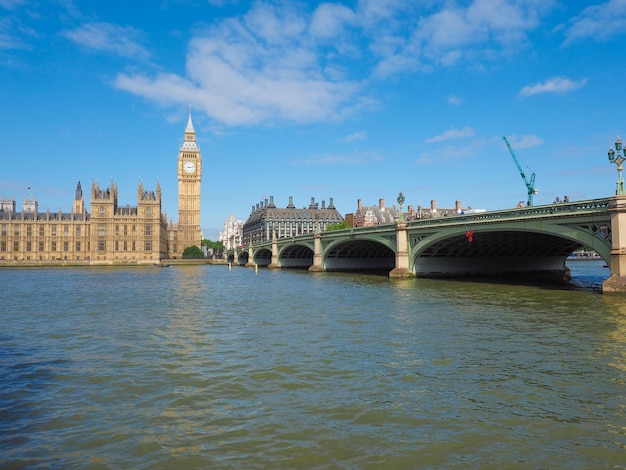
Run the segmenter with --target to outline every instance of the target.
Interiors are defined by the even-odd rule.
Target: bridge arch
[[[326,245],[323,250],[323,263],[326,271],[350,270],[382,270],[391,271],[395,266],[395,241],[390,238],[382,237],[364,237],[357,239],[352,238],[333,240]]]
[[[272,253],[271,249],[265,248],[259,248],[254,250],[254,254],[252,262],[259,266],[267,266],[271,263],[272,257]]]
[[[610,233],[606,232],[604,224],[569,225],[541,221],[522,227],[504,224],[496,224],[485,227],[449,227],[422,238],[415,235],[411,237],[412,252],[411,267],[418,277],[458,276],[465,275],[496,275],[534,272],[563,277],[569,274],[564,262],[571,252],[583,246],[594,249],[607,263],[610,256]]]
[[[312,243],[293,242],[279,247],[278,255],[280,267],[283,268],[308,268],[313,265],[313,261],[314,251]]]

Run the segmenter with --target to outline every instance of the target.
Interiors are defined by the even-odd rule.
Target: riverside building
[[[202,162],[190,111],[182,145],[179,150],[177,170],[178,180],[178,222],[167,222],[167,215],[163,213],[161,187],[157,181],[155,191],[146,190],[141,182],[137,185],[137,206],[120,206],[118,200],[118,186],[112,181],[107,188],[102,188],[92,181],[90,195],[90,211],[86,205],[81,184],[78,182],[71,212],[40,212],[37,198],[24,198],[21,212],[17,211],[15,198],[0,197],[0,263],[69,262],[91,264],[148,264],[157,263],[164,259],[180,259],[185,248],[194,245],[200,247],[202,238],[200,227],[200,187],[202,172]]]
[[[310,206],[299,209],[294,206],[293,197],[289,196],[289,202],[286,208],[278,208],[274,203],[274,199],[271,195],[269,201],[265,199],[253,206],[251,213],[243,227],[243,244],[256,243],[270,240],[274,237],[281,238],[313,233],[318,230],[324,231],[328,225],[340,223],[344,220],[341,215],[336,209],[330,197],[328,208],[323,200],[321,208],[312,196]]]

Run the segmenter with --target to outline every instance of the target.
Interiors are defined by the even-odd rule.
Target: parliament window
[[[151,225],[147,224],[145,226],[145,236],[151,236]]]
[[[99,224],[98,227],[98,236],[105,236],[106,234],[106,225],[104,224]]]
[[[66,225],[62,228],[64,228],[64,236],[69,236],[69,228],[71,228],[67,225]]]
[[[75,247],[76,246],[75,250],[78,252],[80,251],[81,247],[81,243],[80,241],[76,241]]]
[[[7,241],[4,241],[0,242],[0,251],[5,252],[6,252],[7,247],[6,242]]]
[[[152,245],[151,241],[145,241],[145,251],[151,251],[152,249]]]
[[[65,252],[69,251],[69,242],[65,241],[64,243],[63,241],[63,251]]]
[[[57,235],[56,230],[56,225],[51,225],[51,234],[52,236],[56,236]]]
[[[13,251],[16,252],[20,251],[19,250],[19,242],[15,241],[17,242],[14,242],[14,247]]]
[[[30,224],[29,223],[26,227],[26,232],[27,236],[32,236],[32,225]],[[28,251],[30,251],[29,249]]]
[[[1,230],[0,233],[2,236],[6,236],[7,234],[7,225],[3,223],[0,229]]]
[[[43,237],[45,234],[45,226],[43,225],[42,224],[39,228],[39,236]]]
[[[44,251],[44,242],[40,241],[39,244],[39,250],[40,252]]]
[[[82,227],[78,226],[76,228],[76,236],[79,237],[81,236],[81,228]]]
[[[19,227],[20,226],[16,225],[14,227],[14,236],[19,236]]]
[[[56,250],[56,242],[54,241],[52,242],[51,243],[51,247],[50,251],[55,252]]]
[[[105,251],[106,249],[106,244],[105,240],[99,240],[98,243],[98,250],[101,251]]]
[[[32,252],[32,242],[28,241],[26,243],[26,251],[30,252],[31,250]]]

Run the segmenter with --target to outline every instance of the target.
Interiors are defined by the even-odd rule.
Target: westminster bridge
[[[271,240],[227,252],[227,261],[234,265],[276,268],[306,268],[313,272],[328,271],[387,270],[390,277],[462,277],[519,275],[537,278],[541,276],[567,278],[569,273],[564,261],[576,249],[583,248],[597,252],[610,267],[610,276],[603,284],[603,292],[626,292],[626,196],[619,195],[607,198],[441,217],[426,218],[383,225],[322,232]]]

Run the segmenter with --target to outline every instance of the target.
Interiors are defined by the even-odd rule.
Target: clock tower
[[[181,256],[185,248],[194,245],[200,248],[202,239],[200,224],[200,193],[202,169],[200,150],[196,142],[196,134],[193,126],[190,106],[188,121],[184,134],[184,141],[179,150],[178,161],[178,225],[175,255]]]

